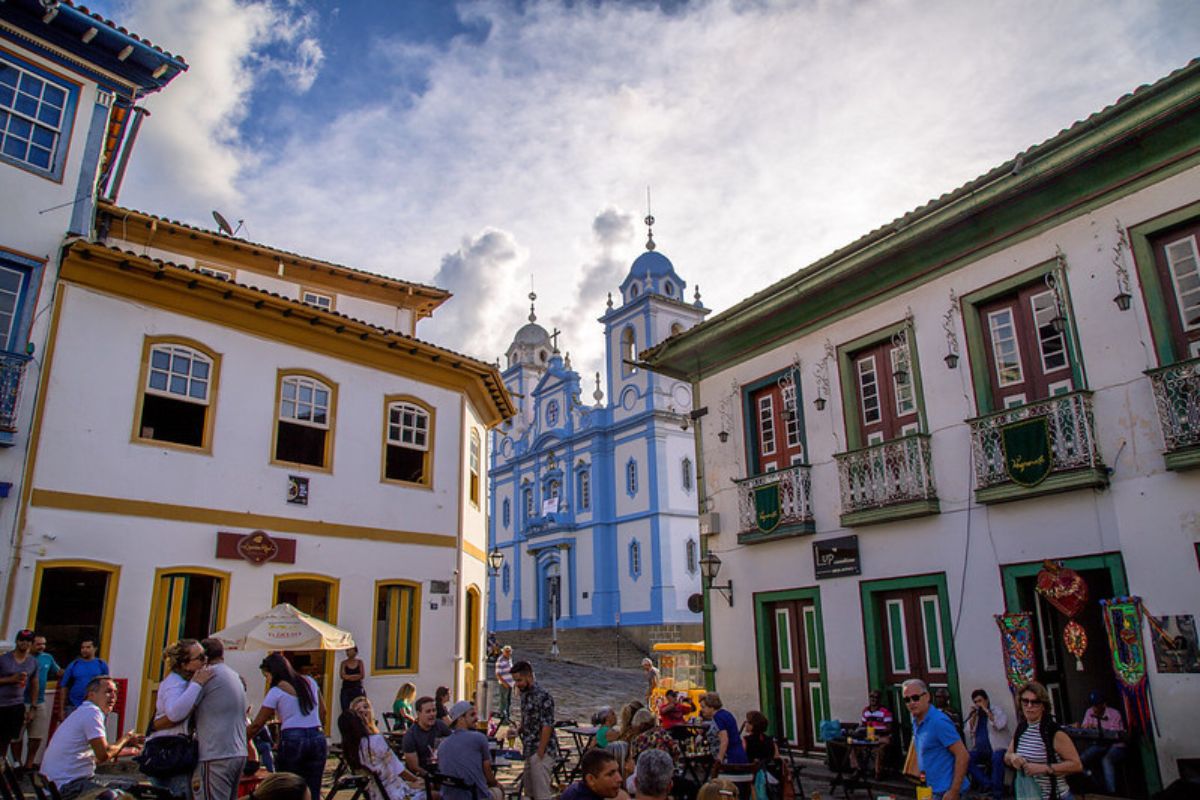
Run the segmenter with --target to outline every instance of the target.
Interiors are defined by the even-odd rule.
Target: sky
[[[489,361],[502,356],[528,312],[530,285],[536,289],[538,322],[564,331],[559,343],[586,378],[602,367],[604,341],[598,317],[644,245],[647,186],[651,190],[655,242],[706,306],[718,311],[949,190],[1188,62],[1200,52],[1200,5],[1192,0],[1007,0],[1003,2],[924,0],[559,0],[98,0],[87,5],[186,60],[191,69],[144,103],[153,113],[144,125],[119,200],[127,206],[211,228],[213,208],[244,224],[244,237],[330,261],[447,288],[456,295],[418,328],[418,336]]]

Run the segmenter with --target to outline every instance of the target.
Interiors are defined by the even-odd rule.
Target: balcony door
[[[1171,337],[1178,359],[1200,357],[1200,223],[1194,222],[1154,240],[1155,264],[1169,309]]]
[[[756,474],[781,470],[804,462],[804,453],[799,402],[791,382],[770,381],[764,385],[750,392],[750,410],[753,416],[754,470]]]
[[[857,415],[864,446],[892,440],[919,431],[918,408],[914,386],[913,363],[906,343],[888,339],[856,351],[850,355],[856,389]]]
[[[992,399],[996,409],[1011,408],[1060,394],[1069,393],[1075,389],[1065,331],[1065,318],[1055,323],[1062,313],[1056,304],[1054,292],[1040,280],[1003,297],[978,306],[992,388]]]

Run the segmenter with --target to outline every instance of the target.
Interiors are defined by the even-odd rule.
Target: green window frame
[[[837,351],[844,425],[848,452],[865,447],[861,416],[858,405],[858,372],[851,355],[864,349],[892,339],[902,331],[905,337],[909,375],[906,383],[915,397],[919,433],[928,433],[928,428],[920,364],[913,323],[909,318],[839,345]],[[876,364],[876,380],[883,380],[880,376],[891,372],[883,366]]]
[[[1151,330],[1153,346],[1159,366],[1164,366],[1189,359],[1187,352],[1176,352],[1176,346],[1171,331],[1171,319],[1175,299],[1165,293],[1159,279],[1151,240],[1166,230],[1200,218],[1200,202],[1196,202],[1130,227],[1127,232]]]

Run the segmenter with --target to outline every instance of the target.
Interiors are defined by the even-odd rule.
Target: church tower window
[[[502,590],[505,595],[510,594],[511,584],[511,570],[509,564],[504,564],[502,571]]]
[[[533,492],[531,487],[527,486],[522,490],[523,502],[526,519],[531,519],[534,515],[534,507]]]
[[[673,284],[669,281],[664,282],[664,293],[668,296],[673,296],[674,289]]]
[[[687,492],[691,492],[693,484],[692,473],[692,462],[690,458],[686,457],[682,461],[681,467],[682,487]]]
[[[546,407],[546,424],[551,427],[558,425],[559,411],[559,407],[558,402],[551,400]]]
[[[697,551],[697,542],[693,539],[688,539],[685,546],[685,552],[686,568],[689,573],[695,574],[698,566]]]
[[[640,543],[637,539],[633,539],[630,543],[629,548],[629,572],[631,577],[636,580],[642,574],[641,548]]]
[[[631,496],[636,496],[638,489],[638,473],[637,462],[631,458],[626,465],[626,485],[627,493]]]
[[[578,472],[577,479],[577,491],[578,505],[580,510],[589,510],[591,506],[590,499],[590,471],[587,469],[583,469]]]
[[[503,501],[502,508],[502,521],[503,527],[508,528],[511,523],[511,501],[507,498]]]
[[[637,357],[637,350],[636,337],[633,329],[630,325],[622,329],[621,339],[622,374],[625,376],[634,375],[637,371],[635,364]]]

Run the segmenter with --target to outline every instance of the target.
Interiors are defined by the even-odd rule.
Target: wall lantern
[[[814,405],[817,410],[821,411],[825,408],[826,402],[826,398],[822,396],[819,396],[814,399]]]
[[[1132,296],[1127,292],[1121,292],[1112,299],[1120,311],[1125,311],[1130,309]]]
[[[732,582],[731,578],[725,585],[717,585],[713,583],[718,575],[722,562],[715,553],[709,549],[699,561],[701,573],[708,588],[718,591],[727,601],[730,607],[733,607],[732,590]]]
[[[1129,248],[1129,242],[1124,228],[1118,219],[1116,222],[1117,242],[1114,246],[1112,260],[1115,270],[1118,293],[1113,299],[1119,310],[1124,311],[1130,309],[1132,297],[1130,277],[1124,254]]]
[[[490,569],[490,574],[493,576],[497,575],[503,564],[505,559],[503,552],[497,547],[488,553],[487,562]]]
[[[945,356],[944,360],[948,368],[954,369],[958,366],[959,354],[951,352]]]
[[[720,442],[724,443],[728,441],[730,435],[728,431],[721,430],[717,435]]]

